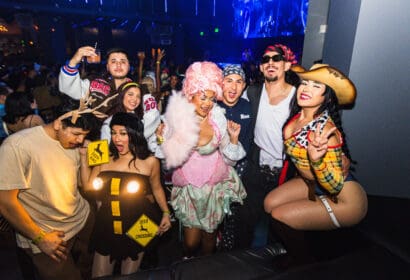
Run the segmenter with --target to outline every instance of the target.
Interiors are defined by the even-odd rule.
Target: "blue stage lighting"
[[[138,22],[135,26],[132,32],[136,32],[138,29],[141,23],[141,20],[139,21]]]
[[[120,27],[124,27],[128,22],[130,20],[127,19],[123,21],[120,25]]]

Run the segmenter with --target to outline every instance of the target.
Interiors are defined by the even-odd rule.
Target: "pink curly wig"
[[[217,100],[222,100],[222,87],[223,76],[222,71],[216,64],[212,62],[205,61],[203,62],[195,62],[189,66],[185,73],[185,77],[182,90],[184,94],[188,99],[188,100],[192,100],[192,97],[199,92],[207,90],[215,91]]]

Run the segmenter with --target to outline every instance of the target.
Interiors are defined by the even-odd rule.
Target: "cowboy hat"
[[[344,105],[348,104],[353,103],[356,97],[356,89],[354,85],[349,78],[348,78],[342,73],[337,69],[326,64],[315,64],[308,70],[304,69],[302,66],[298,65],[292,66],[291,70],[295,72],[301,79],[317,81],[326,85],[333,89],[340,105]]]

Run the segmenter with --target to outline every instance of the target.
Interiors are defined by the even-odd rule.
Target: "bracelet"
[[[160,136],[157,136],[157,144],[160,145],[164,142],[164,137]]]
[[[46,234],[46,232],[42,230],[40,230],[39,234],[34,238],[32,239],[32,243],[36,245],[38,245],[44,237]]]
[[[164,211],[163,212],[164,217],[165,215],[169,216],[170,215],[170,211],[168,210]]]
[[[156,64],[160,64],[160,61],[156,61]]]

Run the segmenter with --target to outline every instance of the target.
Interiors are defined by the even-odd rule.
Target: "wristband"
[[[164,137],[160,136],[157,136],[157,144],[160,145],[164,142]]]
[[[164,211],[163,212],[164,217],[165,215],[169,216],[170,215],[170,211],[168,210]]]
[[[32,239],[32,243],[36,245],[38,245],[43,239],[46,234],[46,232],[42,230],[41,229],[39,233],[36,237]]]
[[[78,69],[80,65],[80,63],[76,64],[76,66],[72,67],[73,66],[69,66],[69,64],[70,60],[67,60],[65,66],[69,68],[71,70]]]
[[[160,61],[156,61],[156,64],[160,64]]]

